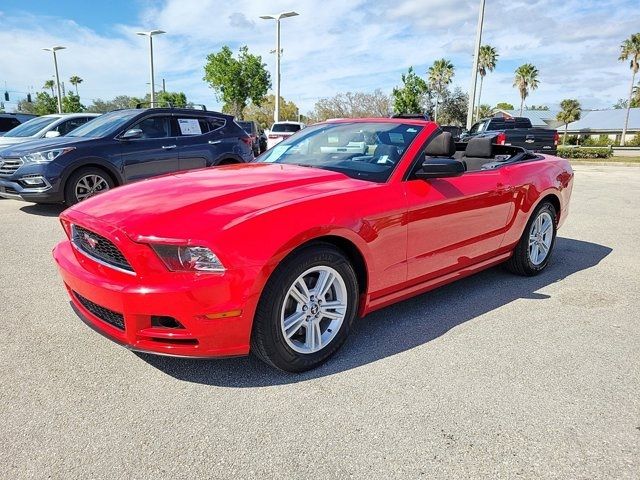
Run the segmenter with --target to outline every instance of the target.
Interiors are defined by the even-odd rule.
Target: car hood
[[[31,141],[35,140],[34,139],[33,137],[9,137],[3,136],[1,137],[0,138],[0,148],[5,148],[11,145],[23,143]]]
[[[291,165],[253,163],[218,167],[168,175],[124,186],[92,198],[74,206],[68,212],[68,217],[87,215],[118,228],[135,240],[145,237],[200,239],[210,238],[212,230],[225,230],[260,212],[300,201],[311,196],[323,196],[343,190],[354,190],[376,185],[370,182],[350,178],[344,174],[325,170]]]
[[[52,148],[58,148],[76,146],[85,142],[89,139],[85,138],[79,137],[74,138],[70,137],[57,137],[55,138],[50,138],[31,140],[21,143],[4,147],[0,143],[0,152],[1,156],[14,157],[22,156],[31,153],[46,150]]]

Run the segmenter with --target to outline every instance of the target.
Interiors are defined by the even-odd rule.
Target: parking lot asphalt
[[[90,330],[72,311],[50,255],[53,245],[64,236],[57,219],[61,208],[0,199],[0,267],[2,339],[0,350],[0,478],[405,478],[640,478],[640,167],[578,166],[569,219],[560,233],[550,267],[535,278],[516,277],[498,267],[375,313],[358,322],[345,346],[327,365],[300,376],[276,372],[252,357],[212,361],[185,360],[132,353]]]

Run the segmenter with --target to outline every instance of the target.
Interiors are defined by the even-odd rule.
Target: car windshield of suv
[[[98,138],[113,133],[124,126],[127,122],[140,113],[140,111],[123,110],[121,111],[113,111],[102,115],[73,130],[73,131],[66,135],[68,137],[83,137]]]
[[[252,122],[242,121],[238,121],[236,122],[246,133],[250,134],[254,133],[253,130],[253,124]]]
[[[392,123],[347,123],[339,122],[308,127],[278,144],[259,158],[258,162],[290,164],[326,169],[343,173],[353,178],[377,182],[386,182],[405,152],[422,128],[416,125]]]
[[[7,132],[4,136],[9,137],[30,137],[36,134],[41,130],[47,126],[60,118],[61,117],[37,117],[27,121]]]
[[[285,123],[281,123],[279,124],[274,124],[272,127],[271,131],[277,133],[294,133],[300,130],[301,130],[301,126],[298,124]]]

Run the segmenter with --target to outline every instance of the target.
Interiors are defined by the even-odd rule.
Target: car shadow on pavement
[[[51,217],[56,217],[60,215],[67,207],[62,204],[30,204],[20,207],[20,210],[27,213],[40,216]]]
[[[522,298],[544,300],[550,296],[537,292],[542,288],[583,270],[594,267],[611,252],[611,248],[593,243],[559,237],[556,243],[554,256],[545,272],[535,277],[522,277],[511,274],[499,266],[375,312],[362,319],[356,321],[349,338],[340,350],[325,364],[314,370],[300,374],[291,374],[275,370],[252,356],[240,358],[213,360],[198,360],[167,357],[136,353],[142,359],[156,368],[180,380],[216,386],[235,388],[259,387],[294,383],[338,373],[389,357],[427,343],[461,324],[509,303]]]

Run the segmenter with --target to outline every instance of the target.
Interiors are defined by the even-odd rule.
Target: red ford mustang
[[[534,154],[516,147],[493,145],[488,138],[457,144],[433,122],[399,119],[336,120],[306,128],[262,155],[256,163],[213,168],[170,175],[118,188],[83,202],[65,211],[60,218],[69,239],[56,246],[54,256],[75,310],[85,322],[103,335],[133,350],[180,356],[213,357],[244,355],[251,352],[273,366],[288,371],[302,371],[317,366],[335,352],[345,340],[356,317],[503,262],[514,272],[529,276],[541,272],[549,262],[557,230],[566,217],[574,176],[567,160]]]

